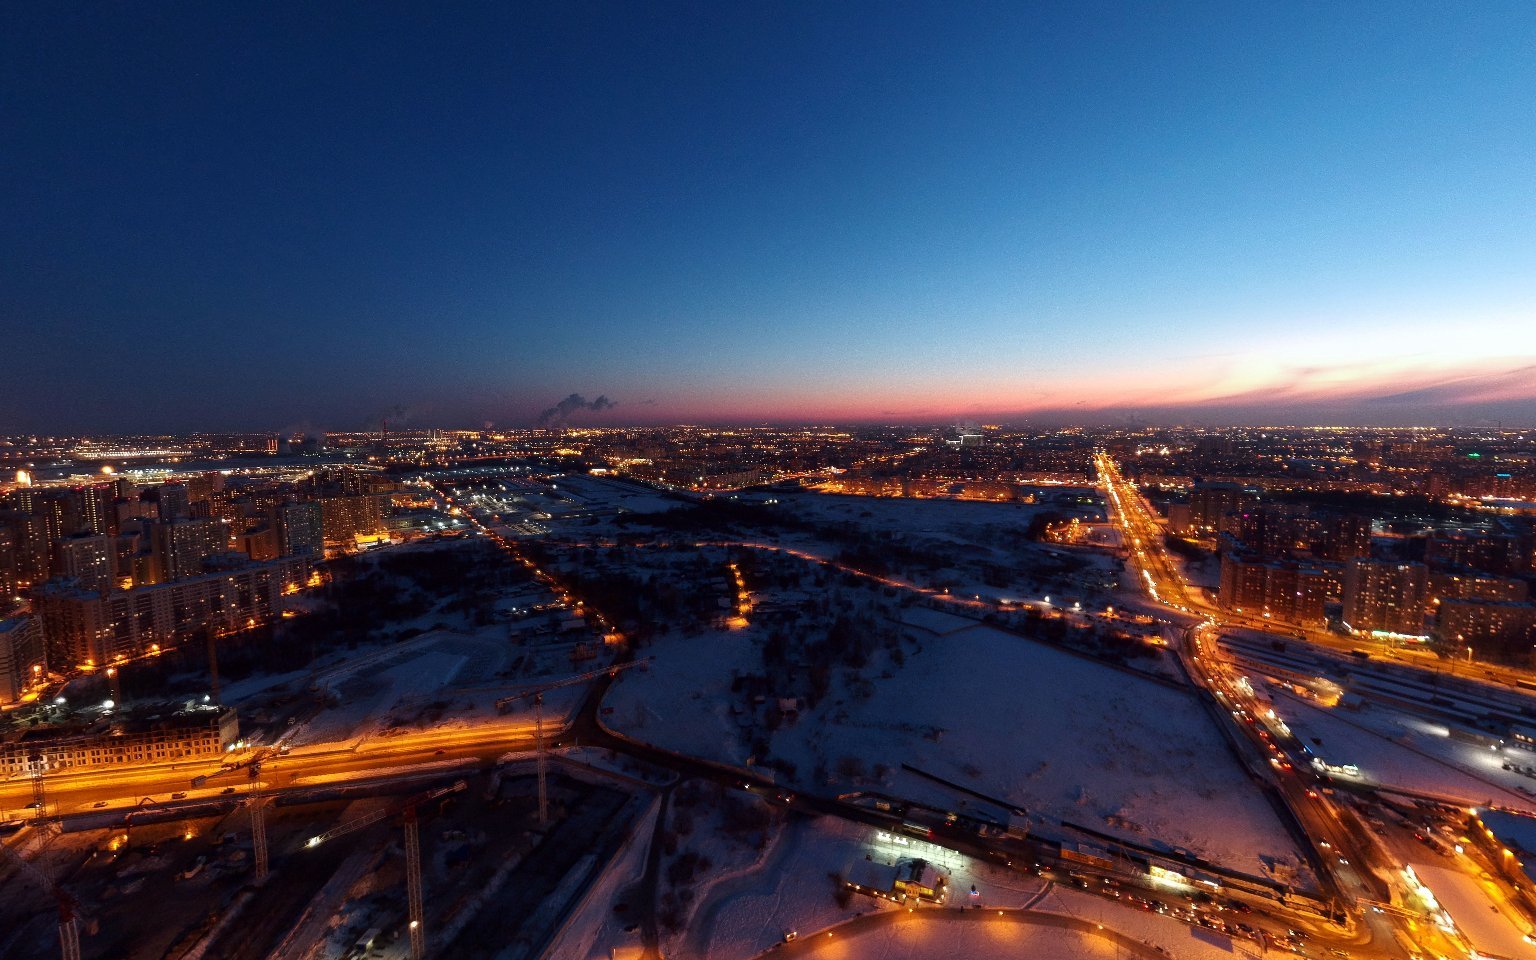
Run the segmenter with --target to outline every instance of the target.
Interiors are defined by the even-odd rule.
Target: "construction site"
[[[536,761],[528,759],[454,775],[410,778],[379,785],[319,790],[279,797],[230,797],[234,802],[143,809],[124,822],[60,831],[55,823],[21,827],[5,838],[8,854],[0,879],[0,958],[131,958],[135,960],[292,957],[299,958],[419,957],[432,954],[480,958],[535,957],[626,836],[649,797],[621,775],[579,770],[567,760],[548,773],[542,820]]]

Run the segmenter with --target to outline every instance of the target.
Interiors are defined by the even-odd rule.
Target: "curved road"
[[[924,922],[998,924],[1044,927],[1071,931],[1106,943],[1125,956],[1151,960],[1168,960],[1169,955],[1145,943],[1098,923],[1067,916],[1028,909],[978,909],[928,908],[916,911],[886,910],[857,917],[828,930],[785,944],[777,945],[757,956],[761,958],[797,957],[816,957],[818,952],[833,948],[832,940],[846,941],[901,922],[911,922],[919,918]]]

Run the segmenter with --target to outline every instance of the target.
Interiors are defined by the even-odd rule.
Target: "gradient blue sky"
[[[572,391],[619,401],[592,422],[995,418],[1299,422],[1536,422],[1536,6],[1483,0],[1475,4],[1351,3],[767,4],[10,4],[0,16],[0,431],[360,427],[397,408],[421,425],[518,424]]]

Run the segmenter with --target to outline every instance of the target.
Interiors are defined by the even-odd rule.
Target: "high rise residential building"
[[[135,574],[135,567],[139,557],[147,552],[141,524],[137,524],[112,538],[117,585],[121,588],[130,588],[135,585],[148,585],[158,582],[159,578],[147,578],[141,581]]]
[[[155,551],[159,556],[164,579],[170,581],[201,574],[203,558],[227,551],[227,535],[221,522],[212,518],[163,521],[153,526]]]
[[[1371,517],[1359,514],[1333,513],[1320,517],[1321,535],[1317,551],[1320,556],[1329,561],[1342,562],[1371,555],[1373,521]]]
[[[1524,580],[1484,572],[1460,566],[1431,570],[1429,576],[1429,595],[1433,600],[1466,599],[1506,602],[1521,602],[1528,598],[1530,588]]]
[[[32,513],[42,519],[46,529],[46,542],[50,545],[70,534],[81,531],[80,514],[77,498],[72,491],[57,489],[33,490]]]
[[[224,476],[216,471],[209,471],[190,478],[186,481],[186,489],[189,503],[205,503],[214,499],[215,494],[222,492],[224,488]]]
[[[4,609],[8,599],[19,594],[20,589],[17,573],[17,537],[14,529],[4,523],[0,523],[0,609]]]
[[[35,498],[37,491],[29,485],[24,485],[15,488],[0,497],[0,503],[3,503],[4,509],[18,511],[25,514],[33,514]]]
[[[0,705],[14,703],[24,695],[28,687],[39,680],[48,671],[42,627],[37,618],[29,615],[0,618]]]
[[[371,537],[379,535],[383,529],[383,513],[379,498],[369,494],[349,495],[321,497],[318,501],[321,512],[323,538],[326,545],[345,548],[353,546],[359,537]]]
[[[79,514],[78,531],[101,535],[115,532],[117,528],[117,518],[115,508],[115,497],[113,487],[110,483],[96,483],[77,488],[75,492],[79,501],[78,509]]]
[[[1341,573],[1338,566],[1324,563],[1305,563],[1282,559],[1267,559],[1244,551],[1228,550],[1223,553],[1218,597],[1221,608],[1290,623],[1315,625],[1327,622],[1326,605],[1339,597],[1341,589]]]
[[[1432,566],[1444,566],[1457,565],[1498,574],[1515,574],[1528,572],[1530,568],[1530,549],[1518,536],[1503,533],[1479,531],[1438,531],[1430,535],[1425,545],[1425,562]]]
[[[108,590],[115,585],[117,567],[116,560],[116,546],[113,538],[104,534],[80,533],[63,538],[56,547],[57,560],[56,569],[59,575],[74,579],[83,587],[100,591]]]
[[[282,503],[277,509],[280,549],[283,556],[304,556],[321,557],[324,553],[324,539],[322,513],[320,503],[311,501],[295,502]]]
[[[41,583],[51,575],[52,561],[51,541],[48,537],[46,519],[38,515],[16,511],[0,512],[0,527],[9,531],[13,554],[11,579],[18,591]]]
[[[51,581],[36,595],[36,614],[42,622],[51,657],[69,665],[100,664],[145,653],[154,644],[165,645],[180,641],[202,627],[221,635],[257,626],[279,615],[283,592],[298,589],[310,575],[311,561],[302,557],[257,564],[250,563],[160,585],[101,594],[64,581]]]
[[[152,489],[158,504],[158,518],[163,522],[192,517],[188,487],[179,483],[164,483]]]
[[[1382,632],[1418,636],[1423,636],[1428,584],[1428,569],[1424,564],[1357,558],[1346,564],[1343,587],[1343,619],[1345,626],[1353,632]]]
[[[1239,484],[1227,482],[1202,482],[1195,485],[1189,496],[1189,532],[1197,536],[1213,536],[1222,532],[1236,532],[1236,524],[1227,517],[1255,501],[1253,495]]]
[[[1261,556],[1270,557],[1286,557],[1296,552],[1309,550],[1318,524],[1304,508],[1281,504],[1249,505],[1235,512],[1236,534],[1245,547]]]
[[[1448,599],[1437,606],[1436,631],[1442,642],[1458,648],[1471,648],[1474,655],[1486,659],[1510,660],[1524,664],[1530,660],[1536,637],[1536,606],[1528,602],[1510,602],[1474,599]]]
[[[278,532],[274,527],[262,526],[245,532],[240,538],[240,551],[254,561],[276,560],[281,555]]]

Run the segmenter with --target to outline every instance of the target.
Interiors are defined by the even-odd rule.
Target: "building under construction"
[[[238,737],[238,718],[235,709],[209,704],[188,703],[173,709],[147,707],[124,714],[107,716],[93,722],[41,726],[9,731],[0,743],[0,776],[5,777],[126,765],[138,765],[212,758],[222,755]]]

